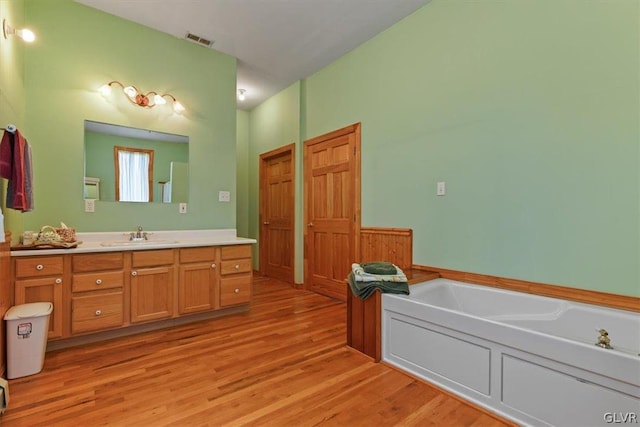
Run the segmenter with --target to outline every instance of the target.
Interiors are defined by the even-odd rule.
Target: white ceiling
[[[238,108],[249,110],[296,81],[309,76],[426,4],[429,0],[75,0],[81,3],[120,17],[181,38],[190,32],[204,38],[215,41],[212,49],[237,57],[237,87],[246,89],[246,100],[238,103]]]

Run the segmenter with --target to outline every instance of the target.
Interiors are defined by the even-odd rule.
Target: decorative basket
[[[61,241],[69,243],[77,241],[76,240],[76,233],[75,228],[65,228],[59,227],[54,229],[61,239]]]
[[[62,238],[57,232],[55,228],[47,225],[42,227],[37,236],[35,240],[35,245],[49,245],[54,244],[52,245],[58,244],[62,242]]]

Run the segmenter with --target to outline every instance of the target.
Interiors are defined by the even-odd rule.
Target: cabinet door
[[[64,311],[62,305],[63,293],[62,276],[51,277],[32,279],[17,280],[15,284],[15,305],[37,302],[53,302],[53,311],[50,316],[48,338],[60,338],[63,334],[63,317]]]
[[[218,299],[216,281],[217,264],[213,263],[199,263],[197,264],[188,264],[180,266],[179,295],[179,314],[185,314],[216,309]]]
[[[159,267],[155,268],[137,269],[131,272],[131,322],[140,322],[152,320],[168,318],[172,316],[173,312],[173,299],[174,271],[173,267]]]

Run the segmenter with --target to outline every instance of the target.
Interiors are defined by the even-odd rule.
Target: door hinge
[[[353,151],[354,157],[356,154],[356,148],[354,145]]]

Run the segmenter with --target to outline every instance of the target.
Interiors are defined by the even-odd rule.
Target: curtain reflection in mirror
[[[153,150],[136,149],[128,147],[118,146],[114,147],[116,174],[116,198],[118,201],[139,202],[148,202],[153,200],[153,160],[154,154]]]

